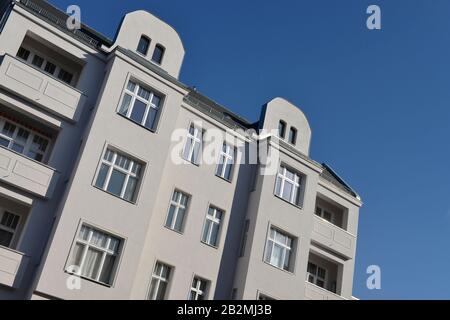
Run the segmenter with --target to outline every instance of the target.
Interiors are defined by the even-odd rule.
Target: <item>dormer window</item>
[[[286,134],[286,122],[285,122],[282,120],[280,120],[278,128],[278,134],[280,138],[284,139]]]
[[[289,143],[292,143],[290,144],[295,145],[297,140],[297,129],[293,127],[290,128],[289,137]]]
[[[165,49],[162,45],[158,44],[157,44],[153,53],[152,60],[154,62],[161,65],[165,51]]]
[[[138,52],[145,56],[147,55],[149,48],[150,44],[150,40],[149,38],[145,36],[141,36],[137,49]]]

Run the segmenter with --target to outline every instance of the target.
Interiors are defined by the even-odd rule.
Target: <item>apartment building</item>
[[[185,52],[180,38],[174,29],[147,11],[135,11],[125,16],[113,41],[85,25],[75,31],[67,29],[65,13],[42,0],[0,1],[0,299],[135,299],[140,300],[185,299],[318,299],[322,300],[351,299],[359,209],[363,203],[356,192],[328,166],[317,163],[309,157],[311,130],[307,119],[300,109],[281,97],[264,104],[259,121],[249,122],[178,80]],[[275,170],[267,175],[267,163],[248,160],[249,150],[263,146],[265,154],[277,154]],[[210,131],[222,133],[215,162],[202,161],[207,145],[205,138]]]

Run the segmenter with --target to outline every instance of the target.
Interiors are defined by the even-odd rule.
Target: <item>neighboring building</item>
[[[329,166],[319,164],[308,157],[311,132],[307,119],[299,109],[285,100],[276,98],[265,105],[259,122],[250,123],[178,81],[184,55],[183,45],[175,30],[148,12],[138,11],[126,15],[113,42],[85,25],[77,31],[67,30],[65,14],[42,0],[0,1],[0,299],[352,299],[352,290],[360,198]],[[256,143],[267,143],[270,152],[279,150],[278,174],[261,175],[262,166],[241,161],[242,153]],[[211,129],[221,130],[226,140],[217,164],[200,163],[203,134]],[[171,137],[177,129],[186,129],[183,152],[173,153],[179,143]],[[277,130],[278,134],[255,135],[246,130]]]

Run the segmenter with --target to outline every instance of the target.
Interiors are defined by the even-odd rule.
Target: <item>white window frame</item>
[[[25,60],[18,56],[16,57],[19,59],[26,62],[29,65],[40,70],[44,73],[58,80],[65,84],[73,87],[74,85],[73,84],[75,79],[75,75],[72,71],[68,71],[68,70],[61,67],[57,62],[48,60],[48,58],[43,54],[27,47],[22,45],[20,48],[22,48],[30,52],[30,53],[27,60]],[[72,75],[72,79],[71,79],[70,83],[64,81],[58,77],[61,70],[62,70]],[[42,63],[41,67],[35,66],[32,62],[35,56],[38,56],[43,59],[43,63]],[[55,65],[55,69],[54,73],[50,73],[44,70],[48,62],[54,65]]]
[[[172,194],[169,207],[165,223],[165,227],[173,231],[180,233],[182,233],[188,212],[189,203],[191,198],[192,197],[188,194],[178,189],[175,189]],[[177,220],[180,209],[184,209],[185,211],[181,227],[181,230],[179,230],[175,229],[175,225]],[[173,216],[169,226],[169,223],[168,225],[169,214],[170,210],[173,205],[175,208]],[[183,195],[187,197],[187,201],[186,205],[183,205],[182,202]],[[176,201],[173,200],[174,193],[178,193],[179,195]]]
[[[34,161],[41,163],[45,163],[47,159],[47,155],[51,146],[51,140],[50,138],[40,134],[33,130],[23,126],[14,121],[4,117],[0,116],[0,137],[6,140],[9,140],[9,144],[6,148],[14,152],[16,152]],[[35,137],[43,139],[47,141],[47,146],[44,152],[42,152],[39,150],[34,150],[32,149],[33,141]],[[18,133],[20,129],[29,132],[28,138],[24,145],[16,141],[17,139]],[[16,127],[12,137],[7,136],[3,132],[4,127],[7,122],[15,126]],[[39,161],[31,158],[28,154],[31,150],[35,151],[43,156],[41,161]],[[14,143],[20,144],[25,149],[20,153],[12,149]]]
[[[163,100],[163,95],[157,93],[152,89],[142,84],[138,81],[130,77],[127,82],[123,92],[121,101],[118,107],[117,112],[131,121],[151,131],[156,132],[158,125],[162,108]],[[131,117],[134,107],[136,100],[141,102],[146,105],[144,114],[141,122],[140,123],[132,119]],[[153,128],[150,128],[145,125],[151,109],[156,110],[156,116],[154,126]],[[126,95],[132,96],[131,97],[130,103],[126,114],[120,112],[125,99]],[[144,99],[138,94],[140,88],[149,92],[150,92],[149,100]],[[159,104],[158,106],[153,103],[153,100],[155,96],[159,99]],[[134,86],[134,90],[132,92],[129,88],[130,83]]]
[[[116,276],[120,257],[122,253],[122,249],[124,240],[117,236],[111,234],[91,225],[83,223],[77,231],[77,233],[73,247],[70,256],[71,260],[73,257],[73,253],[77,244],[83,245],[83,250],[80,261],[80,264],[77,271],[68,269],[73,266],[67,266],[66,270],[71,273],[78,275],[80,277],[87,279],[112,287],[115,281],[115,276]],[[86,258],[89,248],[91,248],[102,253],[101,261],[98,269],[98,273],[95,279],[82,275],[82,271]],[[111,283],[105,283],[100,281],[107,254],[116,258],[110,275]],[[108,237],[107,242],[104,248],[91,244],[92,237],[95,230],[96,231],[104,234]],[[117,249],[117,252],[109,250],[110,243],[112,238],[113,238],[119,241]],[[83,226],[89,229],[87,240],[81,239],[80,234]]]
[[[225,212],[222,210],[211,205],[210,205],[207,212],[204,225],[202,232],[202,243],[215,248],[218,248],[220,244],[221,232],[222,227],[222,223],[224,219]],[[214,225],[218,225],[218,231],[217,235],[216,244],[211,244],[212,231],[214,226]],[[211,221],[210,222],[207,234],[207,239],[203,241],[203,235],[207,226],[207,221]],[[217,217],[219,212],[221,214],[221,218],[220,219]],[[213,214],[211,215],[209,210],[213,210]]]
[[[193,123],[191,123],[187,132],[186,142],[182,152],[182,158],[187,161],[195,165],[199,165],[200,164],[203,153],[203,129]],[[198,157],[200,157],[200,159],[193,159],[195,148],[198,143],[200,145]],[[187,148],[189,148],[189,153],[187,158],[184,157]],[[192,135],[190,131],[192,127],[193,129],[194,127],[194,132]],[[191,138],[192,143],[189,146],[189,142]]]
[[[327,289],[328,281],[328,271],[327,269],[316,264],[317,263],[308,262],[308,265],[311,264],[315,266],[316,268],[316,274],[313,274],[309,272],[307,272],[307,281],[313,284],[326,290],[329,290]],[[319,268],[325,271],[325,277],[323,277],[323,278],[319,276]],[[321,281],[323,281],[324,285],[323,287],[320,286],[316,283],[320,280]],[[314,278],[312,279],[314,280],[310,281],[310,277]]]
[[[108,146],[103,153],[101,159],[94,181],[94,186],[114,196],[118,197],[123,200],[135,204],[137,201],[137,195],[138,195],[144,170],[144,164],[139,161],[116,149],[112,147]],[[112,193],[107,190],[109,185],[113,170],[116,170],[126,175],[121,191],[120,195],[116,195]],[[130,178],[136,178],[137,182],[136,187],[134,191],[133,198],[136,200],[128,200],[124,198],[127,186]],[[109,167],[105,179],[103,187],[98,186],[96,185],[97,181],[99,175],[103,164],[107,165]],[[119,155],[127,158],[130,162],[129,169],[127,170],[119,166],[115,163],[117,158]],[[105,159],[106,155],[108,151],[114,154],[111,161]],[[137,171],[141,174],[134,173],[133,169],[135,165],[140,167]]]
[[[236,152],[236,148],[225,142],[224,142],[222,146],[222,148],[220,152],[219,161],[216,170],[216,176],[217,176],[225,180],[230,182],[232,179],[235,162]],[[229,177],[225,177],[226,171],[226,169],[228,165],[232,165],[231,166]],[[220,173],[219,171],[220,165],[222,165],[222,169]]]
[[[1,209],[0,210],[0,223],[3,218],[4,214],[7,213],[15,216],[19,218],[18,219],[16,229],[13,229],[8,227],[1,224],[0,225],[0,229],[7,232],[12,234],[11,240],[8,246],[8,248],[11,248],[15,241],[17,236],[18,236],[18,231],[20,227],[22,218],[22,216],[20,215],[7,210]]]
[[[166,285],[166,289],[164,293],[164,299],[166,298],[169,290],[170,278],[172,274],[173,270],[173,267],[162,262],[158,261],[157,261],[154,267],[150,283],[150,285],[147,299],[150,300],[155,301],[157,295],[160,288],[161,283],[165,283]],[[156,288],[154,292],[154,296],[150,298],[150,295],[152,291],[152,284],[154,279],[158,280],[157,281]],[[168,277],[166,278],[163,277],[163,272],[164,268],[168,268]],[[162,266],[161,267],[161,273],[159,274],[154,274],[157,270],[158,265]]]
[[[305,178],[292,169],[288,169],[285,165],[280,165],[280,172],[282,169],[282,173],[278,172],[275,184],[275,195],[279,198],[284,200],[298,207],[301,207],[302,197],[302,180]],[[293,187],[291,194],[289,199],[285,199],[283,196],[286,183],[290,183]],[[294,180],[288,178],[287,175],[288,171],[294,175]],[[280,181],[280,190],[278,195],[277,190],[278,181]],[[296,199],[299,199],[297,204]]]
[[[197,276],[194,276],[191,286],[189,294],[189,298],[191,297],[191,293],[194,292],[195,294],[195,298],[190,300],[192,301],[198,301],[198,299],[201,295],[204,299],[202,300],[207,300],[208,298],[208,294],[210,283],[210,281],[209,281]],[[203,291],[202,292],[201,288],[203,282],[205,285],[205,290]]]
[[[294,255],[295,238],[283,231],[273,226],[270,226],[269,231],[267,236],[266,247],[264,255],[264,261],[270,265],[276,268],[292,273],[295,258]],[[283,251],[282,254],[282,266],[280,267],[272,263],[272,258],[274,251],[275,245],[281,246]],[[286,243],[279,242],[276,238],[277,234],[279,234],[286,238]],[[287,269],[284,268],[287,256],[289,258],[288,265]],[[271,248],[270,252],[272,253],[270,257],[267,256],[269,251],[269,247]],[[275,233],[273,239],[271,235],[272,229]],[[291,246],[287,245],[289,239],[291,242]]]

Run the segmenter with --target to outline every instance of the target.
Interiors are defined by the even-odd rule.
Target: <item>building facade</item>
[[[358,218],[362,200],[329,166],[319,164],[309,157],[311,130],[302,111],[284,99],[276,98],[263,106],[261,117],[256,123],[248,122],[178,80],[185,52],[181,40],[174,29],[148,12],[136,11],[125,16],[113,41],[85,25],[76,30],[68,30],[65,13],[42,0],[0,1],[0,299],[247,299],[352,299],[352,292]],[[209,132],[221,133],[214,143],[213,162],[204,160]],[[252,161],[252,150],[258,150],[260,157]],[[262,162],[261,155],[275,155]]]

